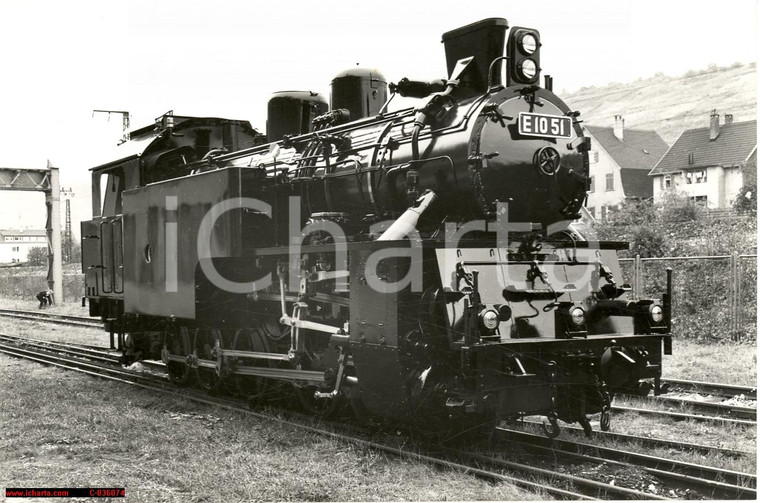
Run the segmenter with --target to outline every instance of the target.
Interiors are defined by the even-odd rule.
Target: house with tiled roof
[[[733,122],[733,116],[726,113],[724,123],[720,126],[720,116],[713,110],[708,127],[697,128],[684,131],[678,139],[649,174],[652,181],[655,202],[660,200],[669,193],[675,192],[684,194],[696,202],[711,208],[729,208],[744,185],[757,185],[757,121]]]
[[[46,230],[25,229],[21,230],[11,229],[7,230],[0,230],[0,263],[13,263],[26,262],[29,250],[36,247],[47,247]]]
[[[647,175],[669,148],[664,140],[654,130],[625,129],[623,116],[617,115],[613,127],[586,126],[585,130],[591,139],[590,164],[590,174],[591,182],[586,205],[587,210],[596,219],[606,219],[608,208],[616,206],[628,198],[648,199],[653,196],[651,181]]]

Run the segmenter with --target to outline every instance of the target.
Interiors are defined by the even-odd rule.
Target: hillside
[[[711,67],[701,71],[690,71],[679,77],[659,75],[629,83],[613,83],[603,87],[588,87],[572,93],[560,95],[572,108],[581,112],[581,118],[586,125],[611,127],[614,123],[614,115],[623,115],[626,128],[653,129],[671,146],[685,129],[709,126],[709,113],[715,108],[722,117],[725,113],[733,114],[735,123],[757,119],[757,80],[756,63],[742,65],[738,64],[725,68]]]

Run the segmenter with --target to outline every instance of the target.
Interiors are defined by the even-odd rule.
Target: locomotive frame
[[[590,432],[589,414],[602,412],[601,428],[608,429],[611,394],[651,378],[659,394],[662,354],[671,354],[670,283],[661,300],[629,298],[629,287],[615,282],[620,273],[616,253],[628,244],[587,240],[574,224],[588,189],[588,144],[577,116],[552,91],[551,77],[539,88],[541,35],[530,28],[512,27],[504,56],[507,21],[494,17],[445,33],[448,78],[427,83],[405,79],[389,86],[391,93],[425,100],[418,108],[389,112],[385,78],[375,70],[343,72],[333,82],[333,107],[310,93],[278,93],[271,102],[268,138],[243,121],[163,115],[153,125],[134,132],[114,161],[93,169],[93,220],[82,223],[82,257],[91,316],[101,316],[127,361],[161,357],[175,383],[185,386],[194,377],[202,388],[261,396],[280,390],[272,381],[289,383],[307,409],[328,414],[344,402],[375,417],[449,425],[465,420],[486,423],[528,415],[547,416],[549,436],[559,434],[557,419],[579,423]],[[501,62],[507,60],[506,81],[502,82]]]

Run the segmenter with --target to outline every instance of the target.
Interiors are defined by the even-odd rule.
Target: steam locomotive
[[[93,219],[82,223],[82,261],[91,316],[99,316],[128,361],[162,358],[174,383],[258,396],[288,387],[309,410],[326,414],[345,404],[374,417],[430,424],[455,424],[462,419],[489,422],[529,415],[544,415],[547,435],[559,434],[558,420],[579,423],[590,432],[589,414],[601,413],[601,429],[609,428],[610,399],[617,389],[634,388],[652,378],[659,394],[662,354],[671,354],[670,289],[659,299],[631,298],[630,286],[616,282],[621,275],[617,254],[627,243],[591,241],[577,224],[589,185],[589,138],[584,137],[579,116],[552,92],[551,76],[539,87],[541,39],[536,29],[508,27],[506,19],[492,17],[443,34],[448,77],[434,82],[405,79],[389,84],[379,71],[357,68],[338,74],[332,82],[330,102],[311,92],[276,92],[269,102],[266,136],[240,120],[162,115],[154,124],[132,132],[113,161],[92,169]],[[387,105],[395,95],[419,100],[416,107],[390,112]]]

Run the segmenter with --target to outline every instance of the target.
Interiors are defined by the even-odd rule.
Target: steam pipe
[[[497,61],[504,60],[509,61],[510,58],[507,56],[501,56],[496,58],[490,63],[488,72],[487,91],[490,91],[492,86],[492,78],[493,70],[494,66]],[[507,72],[507,87],[509,84],[509,72]]]
[[[415,161],[419,160],[419,145],[418,141],[419,135],[423,127],[424,122],[419,122],[416,117],[414,125],[411,142],[412,152],[412,160]],[[420,113],[418,116],[422,115],[424,120],[424,114]]]
[[[428,189],[416,202],[414,206],[408,208],[378,239],[378,241],[400,240],[407,236],[410,232],[415,230],[420,217],[437,198],[436,193]]]

